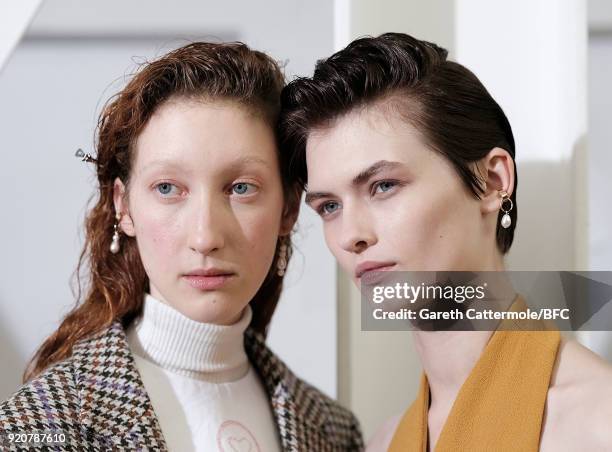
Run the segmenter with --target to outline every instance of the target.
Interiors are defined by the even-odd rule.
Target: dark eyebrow
[[[376,174],[386,169],[395,168],[402,165],[400,162],[380,160],[370,166],[362,171],[352,179],[352,185],[358,187],[368,182]],[[310,204],[319,199],[333,197],[333,194],[329,192],[307,192],[305,196],[305,203]]]
[[[332,197],[333,196],[331,193],[325,192],[307,192],[305,196],[305,203],[309,205],[313,202],[319,199],[324,198]]]
[[[365,184],[371,178],[378,173],[386,169],[389,169],[401,166],[400,162],[389,161],[385,160],[381,160],[376,162],[369,167],[362,171],[356,176],[353,178],[352,183],[353,186],[359,186]]]

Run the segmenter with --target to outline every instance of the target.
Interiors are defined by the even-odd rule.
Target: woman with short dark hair
[[[354,40],[345,48],[317,63],[313,77],[296,79],[283,90],[280,130],[286,172],[306,190],[306,202],[321,216],[327,243],[340,264],[358,286],[375,282],[380,271],[504,271],[504,257],[513,242],[517,218],[517,178],[514,135],[503,111],[472,72],[447,58],[447,51],[438,46],[397,32]],[[612,367],[575,341],[561,339],[559,332],[539,326],[538,331],[414,331],[415,344],[424,370],[417,399],[401,419],[392,419],[370,443],[370,450],[412,451],[439,450],[499,451],[514,450],[612,450]],[[512,310],[527,309],[520,295],[508,301]]]

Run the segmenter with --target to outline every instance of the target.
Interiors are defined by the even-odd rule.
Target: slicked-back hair
[[[419,132],[427,145],[450,161],[466,186],[477,199],[485,192],[475,164],[496,147],[503,148],[515,160],[515,144],[511,127],[502,109],[472,72],[460,64],[447,60],[447,51],[436,45],[401,33],[388,33],[375,37],[359,38],[328,58],[317,62],[313,76],[295,79],[285,87],[281,96],[281,114],[279,124],[280,145],[284,164],[283,173],[300,184],[303,190],[307,186],[306,145],[309,134],[315,129],[327,126],[337,119],[356,109],[389,99],[397,108],[398,113]],[[504,255],[512,244],[517,218],[516,190],[518,181],[515,165],[514,173],[515,183],[511,197],[514,207],[511,211],[511,226],[506,229],[499,225],[503,212],[499,211],[496,235],[497,246]]]

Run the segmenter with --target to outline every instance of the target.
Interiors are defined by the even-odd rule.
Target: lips
[[[374,271],[386,271],[395,266],[396,264],[395,262],[387,261],[367,261],[358,265],[355,270],[355,278],[361,278],[364,273]]]
[[[183,278],[190,286],[199,290],[203,290],[207,291],[220,289],[236,276],[233,272],[226,270],[215,268],[210,268],[208,269],[198,269],[191,271],[187,274],[183,275]]]
[[[377,261],[367,261],[358,265],[355,270],[355,278],[362,281],[360,283],[369,285],[379,283],[383,278],[382,272],[393,270],[396,266],[396,262],[385,261],[387,262]]]
[[[234,272],[227,270],[215,267],[211,267],[209,268],[201,268],[192,270],[185,274],[185,276],[210,276],[229,275],[234,273]]]

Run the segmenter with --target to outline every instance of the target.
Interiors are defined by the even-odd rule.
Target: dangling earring
[[[281,236],[280,241],[279,253],[277,261],[277,272],[278,276],[284,276],[287,265],[287,248],[286,239]]]
[[[120,240],[118,228],[119,228],[119,221],[121,217],[120,216],[118,212],[116,214],[116,220],[117,220],[114,224],[114,230],[112,240],[110,247],[110,249],[111,253],[116,254],[119,252],[120,248],[120,244],[119,240]]]
[[[511,218],[509,213],[513,208],[513,202],[505,190],[500,191],[501,200],[500,209],[504,214],[501,220],[501,226],[505,229],[509,228],[511,224]],[[505,208],[504,205],[505,202],[509,202],[510,204],[508,209]]]

